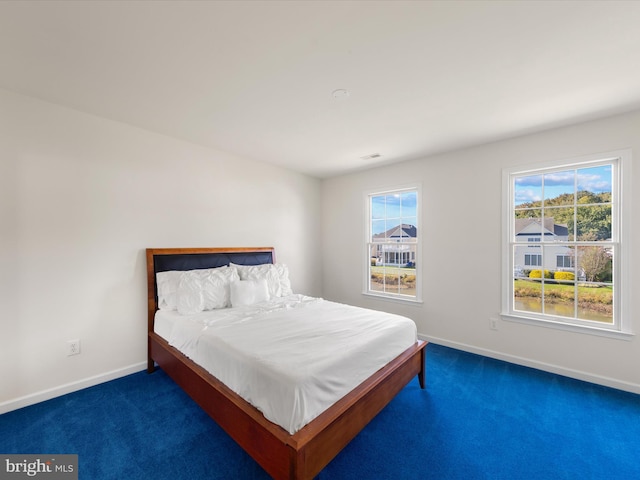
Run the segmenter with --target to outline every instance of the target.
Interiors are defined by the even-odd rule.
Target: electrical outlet
[[[498,330],[498,319],[493,317],[489,319],[490,321],[490,329],[493,330]]]
[[[69,340],[67,343],[67,356],[70,356],[80,354],[80,341],[81,340],[78,339],[74,340]]]

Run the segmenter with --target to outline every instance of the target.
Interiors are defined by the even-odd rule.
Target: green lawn
[[[381,275],[384,273],[388,275],[415,275],[416,271],[415,268],[396,267],[386,266],[388,267],[380,266],[371,266],[371,272],[372,274],[376,273]]]
[[[581,301],[591,303],[612,304],[613,298],[613,289],[609,286],[601,286],[597,287],[578,284],[578,297]],[[542,289],[542,283],[539,281],[516,279],[514,282],[514,296],[533,297],[540,297]],[[545,296],[552,298],[565,299],[574,299],[574,284],[558,284],[545,282]]]

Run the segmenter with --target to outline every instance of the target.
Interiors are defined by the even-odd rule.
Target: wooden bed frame
[[[157,307],[156,273],[160,271],[216,267],[232,263],[250,265],[276,262],[273,247],[254,248],[195,248],[147,249],[148,311],[148,373],[154,372],[156,363],[253,458],[275,479],[313,479],[417,374],[422,389],[425,385],[425,341],[419,341],[369,378],[319,416],[293,435],[268,420],[255,408],[198,365],[182,354],[154,332],[154,320]]]

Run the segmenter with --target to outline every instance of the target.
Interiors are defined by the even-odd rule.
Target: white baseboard
[[[130,374],[139,372],[147,368],[147,361],[122,368],[77,381],[52,388],[0,403],[0,414],[6,413],[21,408],[48,400],[93,386],[122,377]]]
[[[555,365],[503,353],[470,345],[430,336],[419,335],[420,339],[456,349],[488,357],[569,377],[633,393],[640,394],[640,385],[573,369],[569,369]],[[48,400],[138,372],[147,369],[146,361],[133,365],[42,391],[0,403],[0,414],[5,413]]]
[[[506,354],[500,352],[473,346],[440,338],[423,335],[418,335],[421,339],[438,344],[460,350],[496,359],[519,365],[528,367],[596,384],[621,390],[637,394],[640,394],[640,385],[608,377],[593,374],[583,371],[571,369],[522,357]]]

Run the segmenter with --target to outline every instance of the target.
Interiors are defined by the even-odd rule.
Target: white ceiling
[[[269,162],[322,178],[382,164],[411,159],[640,108],[640,1],[587,1],[195,1],[50,1],[0,2],[0,87],[248,158]],[[350,96],[338,100],[331,95],[335,89],[348,89]],[[374,161],[359,158],[375,152],[382,156]]]

